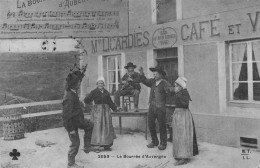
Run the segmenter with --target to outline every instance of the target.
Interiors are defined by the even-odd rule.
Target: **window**
[[[256,102],[260,101],[260,78],[259,74],[260,66],[260,41],[247,41],[249,42],[232,43],[229,50],[230,52],[230,73],[231,80],[230,84],[231,90],[231,100],[237,101],[252,102]]]
[[[168,22],[176,21],[177,16],[176,7],[176,0],[156,0],[157,16],[157,24],[167,23]]]
[[[113,96],[116,90],[117,91],[119,87],[119,85],[121,78],[123,70],[122,62],[122,58],[121,54],[116,54],[118,55],[112,55],[104,56],[103,59],[103,72],[106,83],[106,86],[109,92],[110,92]]]

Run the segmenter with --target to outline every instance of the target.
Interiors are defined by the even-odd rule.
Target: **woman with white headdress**
[[[116,106],[111,99],[110,94],[104,87],[105,86],[104,77],[99,77],[96,84],[97,84],[97,88],[93,90],[85,97],[84,101],[86,104],[90,104],[94,101],[94,105],[91,111],[91,118],[94,124],[94,127],[92,132],[91,145],[97,146],[104,147],[104,150],[111,150],[111,148],[110,148],[113,144],[113,140],[116,138],[113,126],[112,124],[111,109],[114,111],[118,111]]]
[[[189,101],[191,101],[190,95],[189,94],[186,88],[186,85],[187,79],[183,77],[179,77],[175,82],[175,103],[176,107],[174,113],[172,117],[172,121],[173,141],[173,157],[174,157],[176,161],[175,165],[180,165],[188,163],[190,157],[197,155],[198,155],[198,148],[196,136],[194,123],[192,115],[189,109]]]

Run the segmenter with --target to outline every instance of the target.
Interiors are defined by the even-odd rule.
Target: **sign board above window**
[[[0,38],[40,38],[69,37],[100,37],[123,36],[128,35],[128,0],[4,0],[0,2]]]

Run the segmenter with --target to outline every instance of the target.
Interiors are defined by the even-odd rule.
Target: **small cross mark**
[[[13,149],[12,152],[9,153],[9,156],[12,157],[12,160],[18,160],[18,157],[20,157],[20,152],[17,151],[17,149]]]

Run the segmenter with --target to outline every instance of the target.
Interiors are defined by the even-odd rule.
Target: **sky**
[[[55,39],[57,40],[51,39],[8,39],[4,40],[0,40],[0,53],[3,52],[53,52],[53,48],[56,47],[56,52],[76,51],[79,50],[74,48],[75,47],[77,43],[76,40],[72,39]],[[56,45],[54,44],[55,42],[56,44]]]

